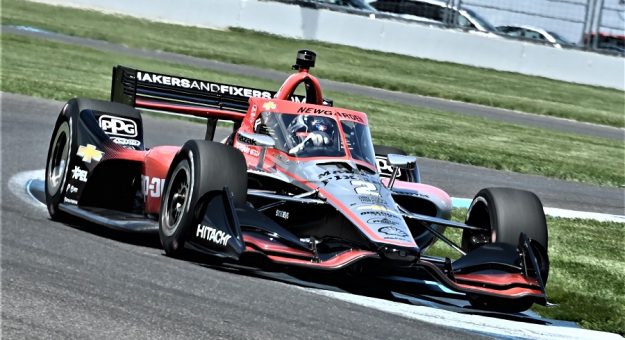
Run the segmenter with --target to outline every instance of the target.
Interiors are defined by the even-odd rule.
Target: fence
[[[458,8],[468,8],[480,13],[496,26],[513,25],[523,25],[536,27],[553,32],[575,45],[582,48],[603,51],[621,53],[625,52],[625,0],[539,0],[525,1],[503,0],[456,0]]]
[[[381,18],[418,22],[422,24],[488,32],[507,33],[506,37],[522,39],[549,44],[560,47],[579,48],[609,53],[625,54],[625,0],[527,0],[523,1],[513,0],[272,0],[311,8],[326,9]]]

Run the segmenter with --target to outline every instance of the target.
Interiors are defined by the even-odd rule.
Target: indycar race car
[[[48,151],[45,184],[46,203],[52,220],[73,216],[111,228],[140,233],[158,233],[166,255],[179,256],[189,251],[235,263],[249,257],[259,257],[283,267],[347,274],[365,280],[394,283],[408,294],[415,279],[435,280],[447,292],[463,295],[475,308],[511,312],[524,311],[534,303],[547,304],[545,288],[549,271],[547,226],[541,202],[534,193],[508,188],[489,188],[479,191],[469,207],[465,223],[451,221],[452,200],[443,190],[421,183],[416,158],[391,147],[373,145],[365,113],[333,106],[332,100],[324,99],[319,81],[308,72],[316,63],[313,51],[302,50],[297,53],[295,71],[276,92],[155,73],[117,66],[113,70],[111,101],[72,99],[65,104],[57,120]],[[168,146],[144,147],[142,117],[137,108],[205,118],[207,129],[203,140],[190,140],[181,147]],[[438,239],[460,255],[455,259],[426,255],[426,250]],[[218,120],[233,121],[233,132],[221,142],[213,141]],[[462,229],[461,245],[443,235],[447,227]]]

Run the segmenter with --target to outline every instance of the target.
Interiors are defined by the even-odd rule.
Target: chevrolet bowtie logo
[[[275,103],[271,101],[270,101],[263,104],[263,108],[266,110],[272,110],[276,108],[277,107]]]
[[[104,153],[98,150],[97,150],[95,146],[90,144],[87,144],[87,146],[79,146],[77,153],[78,156],[82,157],[82,160],[87,163],[91,163],[92,158],[96,162],[101,160]]]

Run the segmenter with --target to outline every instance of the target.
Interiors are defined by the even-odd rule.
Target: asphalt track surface
[[[474,338],[480,336],[413,320],[311,293],[287,284],[211,268],[165,257],[155,238],[140,241],[122,234],[104,231],[96,226],[72,226],[50,221],[45,209],[32,207],[17,199],[8,188],[8,179],[19,172],[43,168],[50,136],[61,102],[2,93],[2,332],[8,338],[269,338],[275,339],[310,338]],[[180,145],[191,136],[203,136],[203,125],[186,121],[156,118],[144,115],[145,138],[147,146],[165,144]],[[454,174],[457,183],[472,180],[470,173],[484,171],[483,178],[500,183],[508,183],[512,177],[524,178],[527,183],[549,180],[439,162],[422,159],[423,177],[440,180],[437,185],[453,184],[445,174]],[[582,205],[590,188],[596,190],[598,198],[614,189],[586,186],[577,191],[578,185],[555,180],[554,186],[577,198],[576,204]],[[594,202],[596,209],[600,210],[602,202]]]
[[[590,136],[620,140],[625,140],[625,130],[617,128],[540,115],[532,114],[468,103],[385,90],[366,86],[321,79],[323,89],[401,103],[419,108],[428,108],[505,121],[507,122]],[[267,79],[282,83],[290,73],[260,68],[252,66],[231,64],[173,53],[135,48],[111,43],[104,41],[66,35],[24,27],[2,26],[3,33],[20,34],[70,44],[88,47],[104,51],[124,54],[139,57],[151,58],[223,72]],[[324,61],[320,55],[319,62],[331,62],[331,60]]]

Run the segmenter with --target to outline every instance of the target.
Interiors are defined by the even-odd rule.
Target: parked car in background
[[[481,32],[495,32],[496,28],[485,19],[473,11],[465,8],[459,9],[444,2],[432,0],[376,0],[368,3],[380,12],[386,12],[398,14],[407,19],[412,19],[425,22],[434,23],[465,29],[475,30]]]
[[[552,31],[548,31],[540,28],[524,25],[514,26],[516,25],[511,25],[507,26],[498,26],[497,29],[500,33],[510,36],[542,43],[550,45],[557,48],[562,48],[562,46],[573,45],[572,43],[566,40],[556,33]]]
[[[615,52],[621,54],[625,54],[625,35],[616,35],[604,33],[594,33],[588,34],[584,37],[583,45],[588,47],[592,49],[602,50],[610,52]],[[595,47],[594,39],[597,39]]]
[[[314,0],[314,2],[323,4],[327,4],[332,5],[358,9],[373,12],[377,12],[376,9],[363,0]]]
[[[275,1],[298,5],[304,7],[319,9],[326,9],[330,10],[370,16],[375,17],[378,11],[364,0],[272,0]]]

